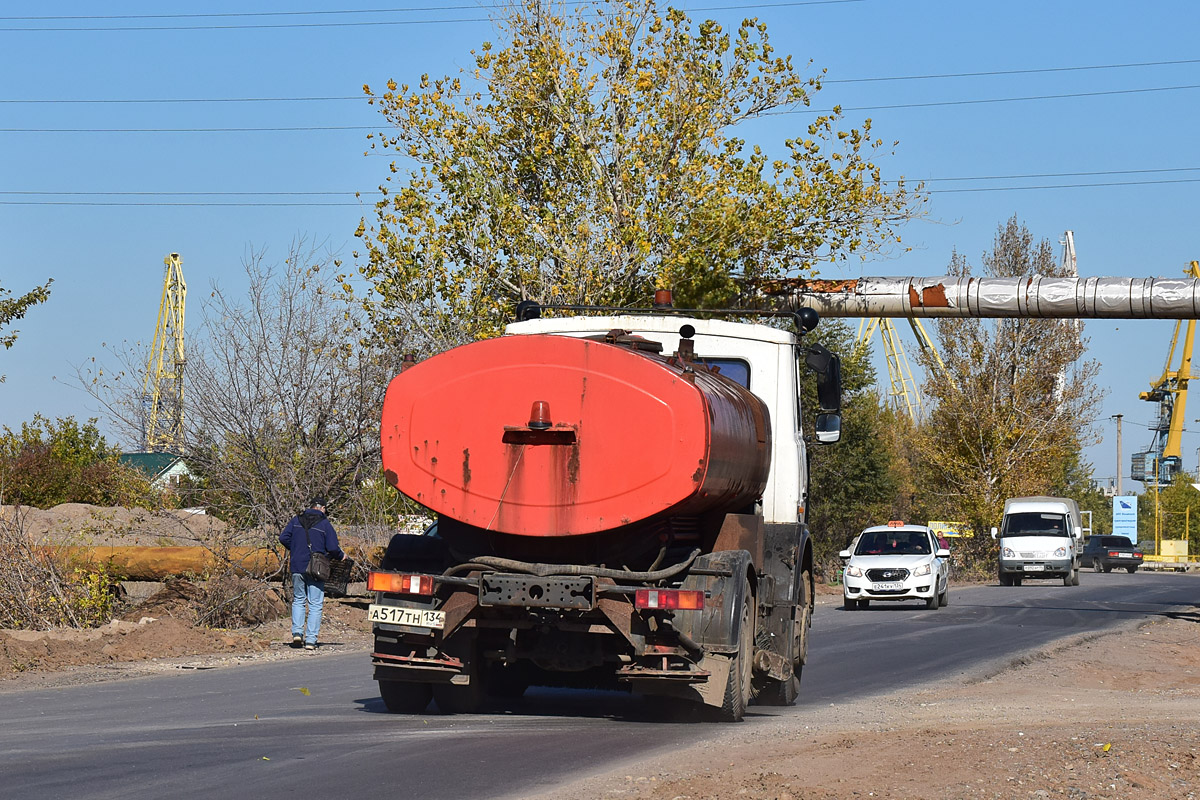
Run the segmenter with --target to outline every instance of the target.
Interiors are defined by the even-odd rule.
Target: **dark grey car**
[[[1143,562],[1143,553],[1131,540],[1124,536],[1110,535],[1098,535],[1088,538],[1082,554],[1082,564],[1091,566],[1095,572],[1111,572],[1113,568],[1123,568],[1130,573],[1134,573]]]

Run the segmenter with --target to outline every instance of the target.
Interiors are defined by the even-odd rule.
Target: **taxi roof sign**
[[[887,523],[887,527],[896,528],[902,527],[906,524],[900,520],[892,520]]]

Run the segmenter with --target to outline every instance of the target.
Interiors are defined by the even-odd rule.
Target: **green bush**
[[[141,473],[118,463],[119,448],[109,445],[98,431],[95,417],[81,425],[71,416],[53,421],[39,414],[32,421],[22,424],[19,433],[5,426],[0,437],[0,498],[4,503],[46,508],[69,502],[110,505],[154,507],[161,501]]]

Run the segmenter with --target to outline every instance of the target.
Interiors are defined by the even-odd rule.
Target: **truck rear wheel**
[[[767,706],[792,706],[799,695],[800,678],[794,675],[788,679],[783,681],[770,680],[766,683],[755,699],[756,704]]]
[[[487,690],[490,696],[507,699],[517,699],[523,696],[530,684],[529,679],[526,674],[519,666],[494,664],[488,677]]]
[[[744,578],[743,596],[738,639],[738,649],[731,662],[729,675],[720,711],[721,720],[732,722],[741,722],[752,697],[754,626],[757,615],[756,603],[748,577]]]
[[[433,685],[433,698],[443,714],[475,713],[482,708],[487,699],[487,688],[486,683],[487,671],[481,661],[479,649],[473,636],[460,633],[449,641],[448,645],[443,647],[443,653],[459,657],[464,665],[464,670],[471,680],[467,684],[442,683]]]
[[[795,623],[796,627],[796,650],[794,654],[794,669],[798,682],[803,665],[807,662],[808,638],[812,622],[812,614],[814,602],[812,591],[812,578],[811,571],[806,569],[802,571],[800,579],[800,590],[798,594],[798,603],[796,611],[798,617]]]
[[[482,707],[486,699],[486,693],[482,688],[476,676],[469,685],[439,684],[433,687],[433,697],[442,713],[446,714],[477,713]]]
[[[793,676],[783,681],[768,679],[754,699],[757,704],[772,706],[791,706],[798,697],[803,667],[807,659],[808,637],[812,616],[811,573],[806,570],[801,573],[797,605],[794,612],[797,618],[793,623],[796,633],[793,657]],[[846,605],[852,603],[856,606],[858,602],[845,599]]]
[[[378,684],[381,697],[388,711],[393,713],[417,714],[424,711],[432,698],[432,690],[430,684],[395,681],[387,681],[379,680]]]

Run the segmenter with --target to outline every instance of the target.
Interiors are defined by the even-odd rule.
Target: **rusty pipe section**
[[[127,546],[47,546],[36,548],[39,552],[60,563],[86,569],[107,568],[111,573],[125,580],[158,581],[168,577],[191,574],[202,576],[231,569],[237,573],[258,577],[270,576],[280,571],[282,564],[278,554],[267,548],[233,547],[219,556],[207,548],[187,546],[177,547]]]
[[[1052,277],[989,278],[944,276],[940,277],[866,277],[853,280],[804,280],[774,281],[766,289],[768,294],[784,297],[793,308],[808,307],[827,317],[945,317],[1103,319],[1200,319],[1200,280],[1194,278]]]

